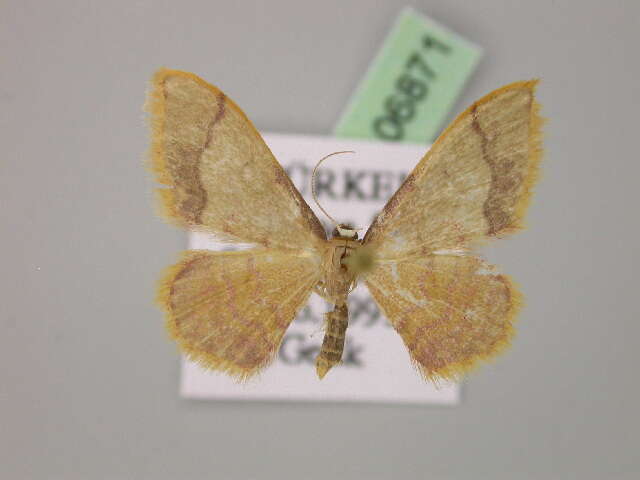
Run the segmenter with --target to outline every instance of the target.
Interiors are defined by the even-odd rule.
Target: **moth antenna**
[[[356,153],[353,151],[340,151],[331,153],[320,159],[314,168],[312,173],[311,184],[311,189],[313,198],[316,204],[320,209],[329,219],[336,227],[339,225],[337,221],[321,206],[318,200],[316,192],[315,183],[315,179],[318,169],[322,163],[324,161],[328,158],[335,155],[347,153]]]

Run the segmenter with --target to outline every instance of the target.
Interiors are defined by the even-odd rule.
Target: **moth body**
[[[330,369],[341,361],[344,347],[346,331],[348,324],[348,308],[347,301],[349,292],[354,288],[357,280],[357,273],[350,268],[348,260],[354,252],[361,248],[361,242],[358,238],[355,230],[346,225],[338,225],[327,243],[327,250],[323,267],[323,275],[316,288],[316,292],[326,300],[334,305],[334,309],[325,314],[325,333],[322,345],[316,360],[316,370],[319,378],[323,378]]]
[[[326,317],[325,336],[315,367],[321,379],[342,357],[348,320],[347,297],[359,280],[364,283],[383,314],[403,340],[412,361],[421,375],[430,380],[458,379],[481,362],[496,356],[510,343],[521,302],[517,286],[505,275],[499,273],[472,251],[483,240],[502,237],[521,229],[538,172],[542,146],[540,109],[535,99],[536,80],[515,82],[489,93],[462,112],[434,143],[359,240],[355,228],[339,224],[329,240],[322,225],[246,115],[225,94],[192,73],[162,69],[154,76],[147,106],[151,114],[152,141],[149,165],[161,187],[157,189],[162,217],[185,229],[210,233],[224,242],[256,245],[239,251],[189,250],[165,272],[158,289],[158,300],[166,315],[168,331],[186,355],[203,366],[245,380],[263,370],[275,358],[286,331],[313,291],[334,306]]]

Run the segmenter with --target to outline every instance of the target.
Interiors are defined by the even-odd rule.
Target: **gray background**
[[[154,278],[184,244],[184,234],[152,216],[151,182],[141,163],[149,139],[141,110],[147,80],[162,65],[193,71],[225,89],[263,130],[328,134],[404,2],[205,2],[97,1],[2,1],[0,8],[0,102],[2,254],[0,326],[0,479],[375,478],[500,479],[529,478],[638,478],[638,316],[637,267],[638,99],[640,6],[637,2],[559,1],[414,1],[420,10],[486,48],[486,55],[455,108],[456,112],[485,93],[512,80],[541,76],[540,96],[548,123],[544,175],[530,212],[530,229],[492,248],[488,256],[519,280],[528,299],[514,347],[496,363],[481,369],[466,382],[463,404],[457,408],[376,406],[355,404],[192,402],[177,398],[178,358],[152,302]]]

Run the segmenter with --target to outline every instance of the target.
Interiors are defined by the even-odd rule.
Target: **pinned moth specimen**
[[[341,360],[349,316],[347,298],[357,282],[363,282],[406,346],[413,363],[426,380],[457,379],[481,361],[495,356],[507,346],[514,333],[513,324],[522,300],[512,280],[472,253],[475,245],[489,239],[505,236],[521,228],[541,159],[541,122],[534,94],[537,81],[518,81],[488,94],[463,112],[439,137],[360,239],[354,226],[338,224],[329,240],[325,230],[245,114],[220,90],[191,73],[162,69],[155,74],[147,103],[152,131],[150,167],[162,187],[157,189],[163,218],[187,230],[211,233],[220,241],[253,245],[249,249],[234,251],[193,250],[184,252],[179,262],[164,273],[157,297],[166,314],[168,330],[187,357],[208,369],[222,371],[243,380],[256,374],[274,359],[287,328],[313,291],[334,306],[325,316],[325,335],[315,366],[320,379]]]

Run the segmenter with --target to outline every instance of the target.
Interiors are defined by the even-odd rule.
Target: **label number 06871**
[[[425,56],[425,51],[434,50],[446,55],[452,49],[447,45],[426,34],[422,39],[422,49],[411,52],[404,65],[404,69],[395,81],[393,93],[386,97],[383,104],[384,112],[375,118],[372,126],[376,137],[391,141],[402,141],[405,136],[405,125],[414,118],[417,105],[428,97],[429,89],[429,83],[437,77],[436,73],[429,65]]]

